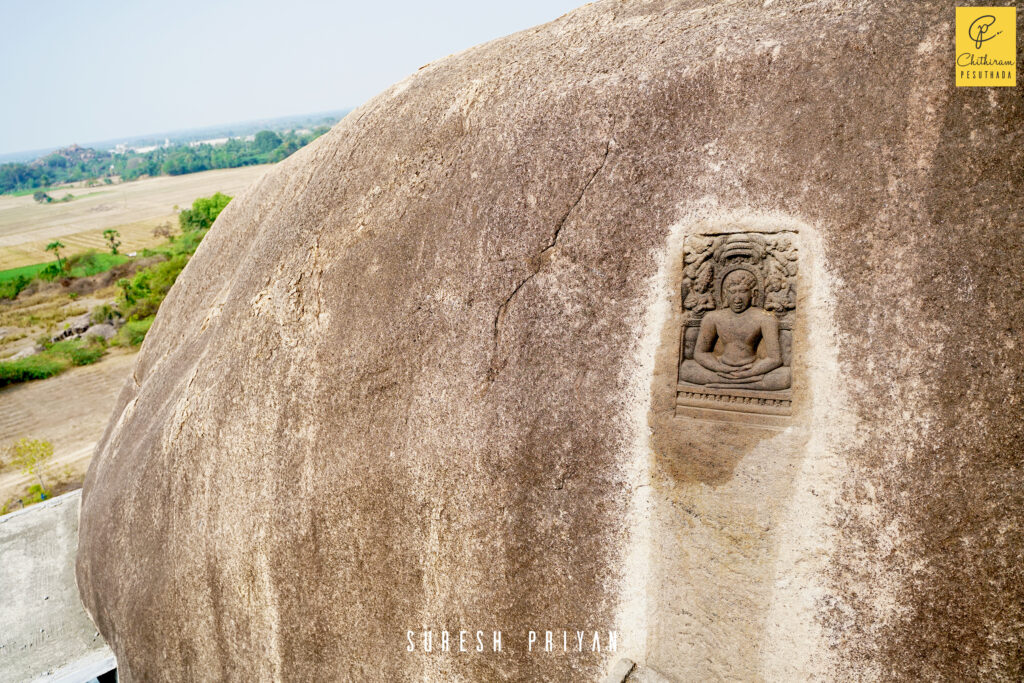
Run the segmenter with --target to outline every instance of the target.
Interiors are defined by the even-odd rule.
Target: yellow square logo
[[[956,7],[955,41],[956,53],[956,86],[1016,86],[1016,7]]]

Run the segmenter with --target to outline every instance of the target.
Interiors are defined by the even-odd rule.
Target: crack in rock
[[[494,318],[492,335],[493,343],[490,366],[487,373],[488,382],[493,382],[499,373],[504,369],[506,361],[498,363],[498,342],[501,334],[501,330],[508,307],[523,287],[537,275],[547,261],[550,253],[556,246],[561,232],[568,220],[606,164],[614,141],[614,136],[610,136],[606,143],[604,151],[600,161],[578,195],[558,222],[550,239],[544,248],[534,257],[528,260],[531,272],[522,280],[518,284],[499,306]]]

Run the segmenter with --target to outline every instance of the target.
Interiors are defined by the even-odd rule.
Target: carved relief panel
[[[698,411],[705,417],[729,416],[742,417],[736,413],[786,416],[792,412],[792,344],[795,315],[798,255],[793,230],[768,233],[744,232],[698,234],[688,237],[683,250],[683,275],[681,291],[683,322],[680,336],[676,414]]]

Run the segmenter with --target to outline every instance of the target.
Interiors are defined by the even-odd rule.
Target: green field
[[[7,193],[9,196],[18,197],[34,195],[34,193],[40,191],[48,193],[61,188],[57,187],[45,187],[41,188],[37,188],[14,191]]]
[[[48,263],[41,263],[0,271],[0,283],[15,280],[18,276],[22,276],[32,279],[40,271],[48,265]]]
[[[104,272],[131,259],[123,254],[113,255],[109,253],[91,251],[70,258],[71,267],[70,272],[71,277],[85,277]]]
[[[113,255],[108,253],[88,252],[87,253],[74,256],[71,261],[72,266],[69,275],[73,277],[85,277],[108,271],[115,266],[131,260],[123,254]],[[47,262],[0,271],[0,283],[14,280],[20,276],[32,278],[54,261]]]

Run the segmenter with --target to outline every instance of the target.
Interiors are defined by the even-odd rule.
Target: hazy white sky
[[[329,2],[325,0],[249,1],[205,0],[59,0],[43,3],[20,0],[0,0],[0,153],[11,152],[256,119],[328,111],[356,106],[426,63],[464,48],[551,20],[581,4],[585,0],[514,0],[510,2],[447,0]]]

